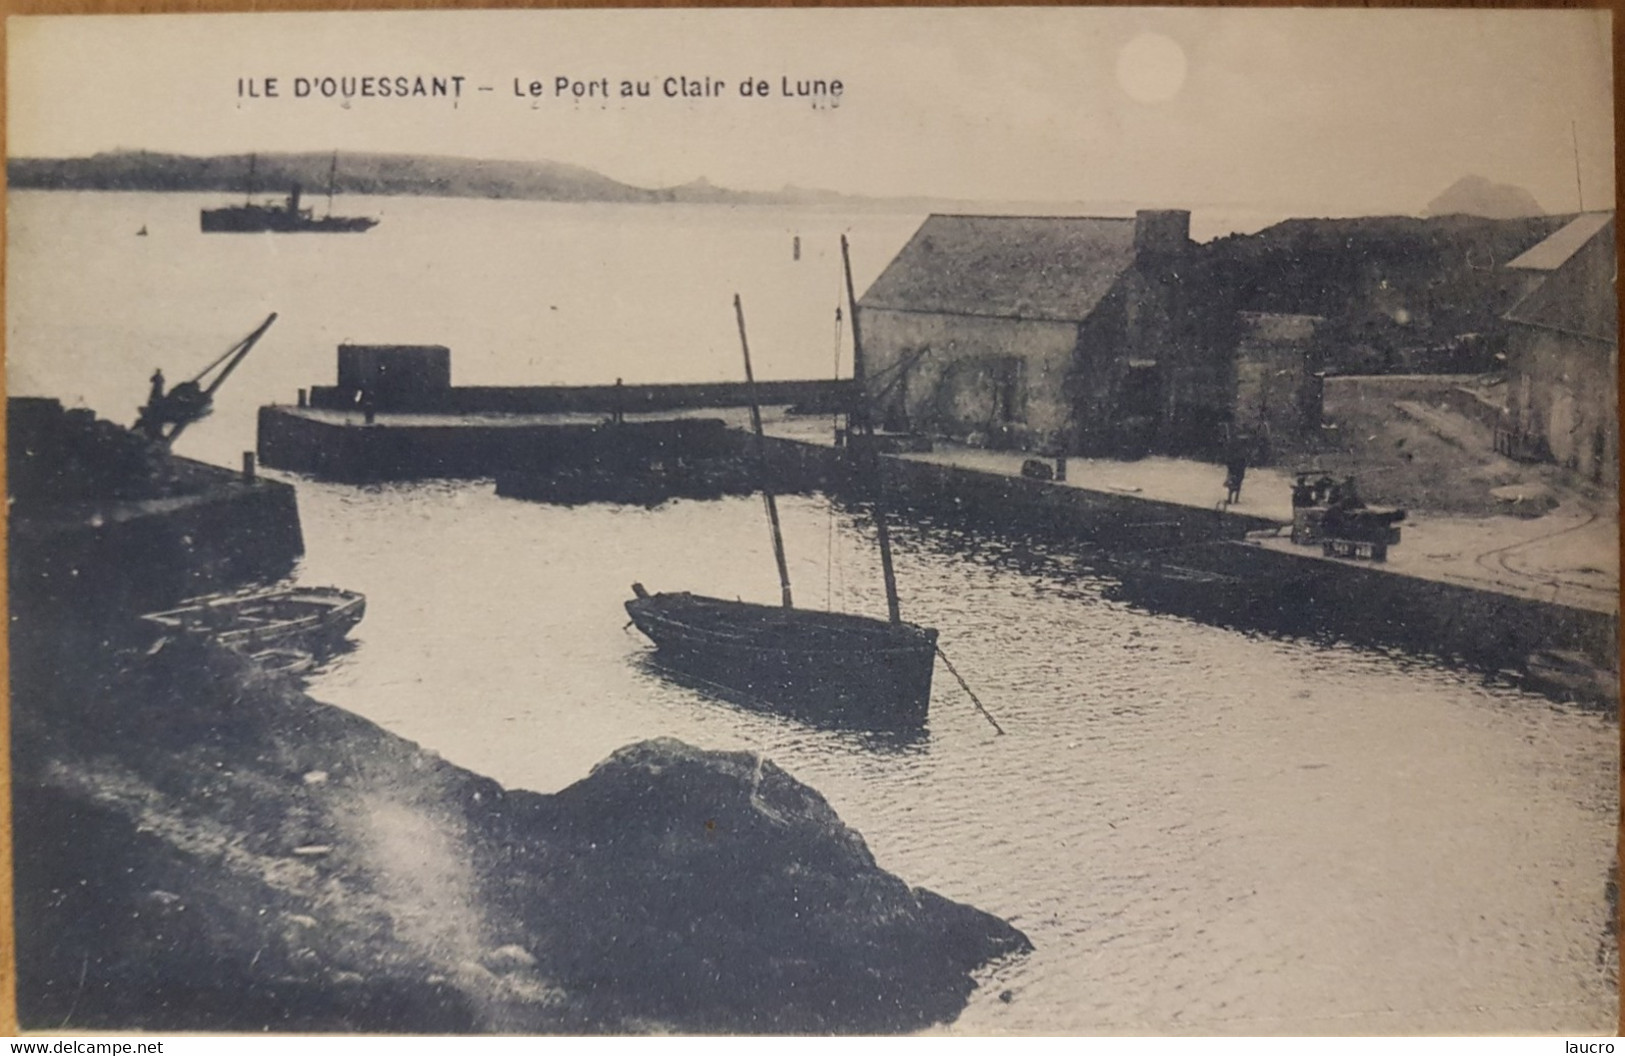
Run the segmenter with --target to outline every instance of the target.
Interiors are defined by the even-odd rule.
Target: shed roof
[[[1611,212],[1582,213],[1551,235],[1508,263],[1506,267],[1540,271],[1556,271],[1614,219]]]
[[[976,216],[930,215],[911,239],[859,301],[863,308],[1060,321],[1082,321],[1089,316],[1135,259],[1135,220],[1131,218]]]
[[[1571,229],[1588,232],[1585,240],[1573,241],[1574,236],[1559,248],[1565,253],[1562,264],[1551,272],[1505,315],[1512,322],[1560,332],[1618,346],[1617,266],[1615,261],[1613,214],[1588,214],[1580,219],[1601,218],[1602,222],[1578,228],[1579,219],[1552,236],[1545,245]]]

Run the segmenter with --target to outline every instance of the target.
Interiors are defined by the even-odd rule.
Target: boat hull
[[[365,613],[365,597],[358,593],[325,587],[309,587],[195,599],[174,609],[145,615],[142,619],[167,633],[188,633],[209,637],[221,644],[250,654],[275,649],[298,649],[322,654],[334,651]]]
[[[205,233],[248,233],[261,232],[284,233],[353,233],[367,231],[378,223],[377,219],[366,217],[313,217],[279,207],[237,206],[201,211],[201,230]]]
[[[920,724],[927,717],[936,646],[936,630],[849,615],[813,612],[679,594],[658,594],[629,600],[625,606],[635,626],[655,644],[660,659],[680,671],[740,693],[777,711],[847,726],[881,728]]]

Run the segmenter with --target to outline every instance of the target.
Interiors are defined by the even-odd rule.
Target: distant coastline
[[[312,193],[326,189],[331,172],[335,193],[380,196],[415,196],[573,202],[656,203],[815,207],[892,212],[1072,212],[1085,208],[1081,203],[986,202],[917,196],[873,197],[788,185],[776,191],[746,191],[718,186],[703,178],[674,187],[646,188],[626,184],[585,167],[552,161],[508,161],[433,155],[340,152],[335,167],[331,152],[269,153],[198,156],[123,150],[69,158],[12,158],[7,161],[8,183],[16,189],[176,192],[283,194],[296,182]],[[1112,203],[1112,208],[1133,212],[1129,203]]]

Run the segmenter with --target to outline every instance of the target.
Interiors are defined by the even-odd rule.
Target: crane
[[[189,425],[207,416],[212,410],[212,397],[275,321],[278,313],[272,312],[262,324],[191,378],[176,385],[167,394],[163,390],[162,371],[154,373],[152,390],[147,404],[141,408],[134,428],[153,442],[169,448]]]

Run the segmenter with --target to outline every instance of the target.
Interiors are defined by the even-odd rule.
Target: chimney
[[[1136,252],[1143,254],[1174,254],[1182,252],[1190,246],[1189,230],[1190,214],[1189,210],[1140,210],[1136,212],[1134,244]]]

